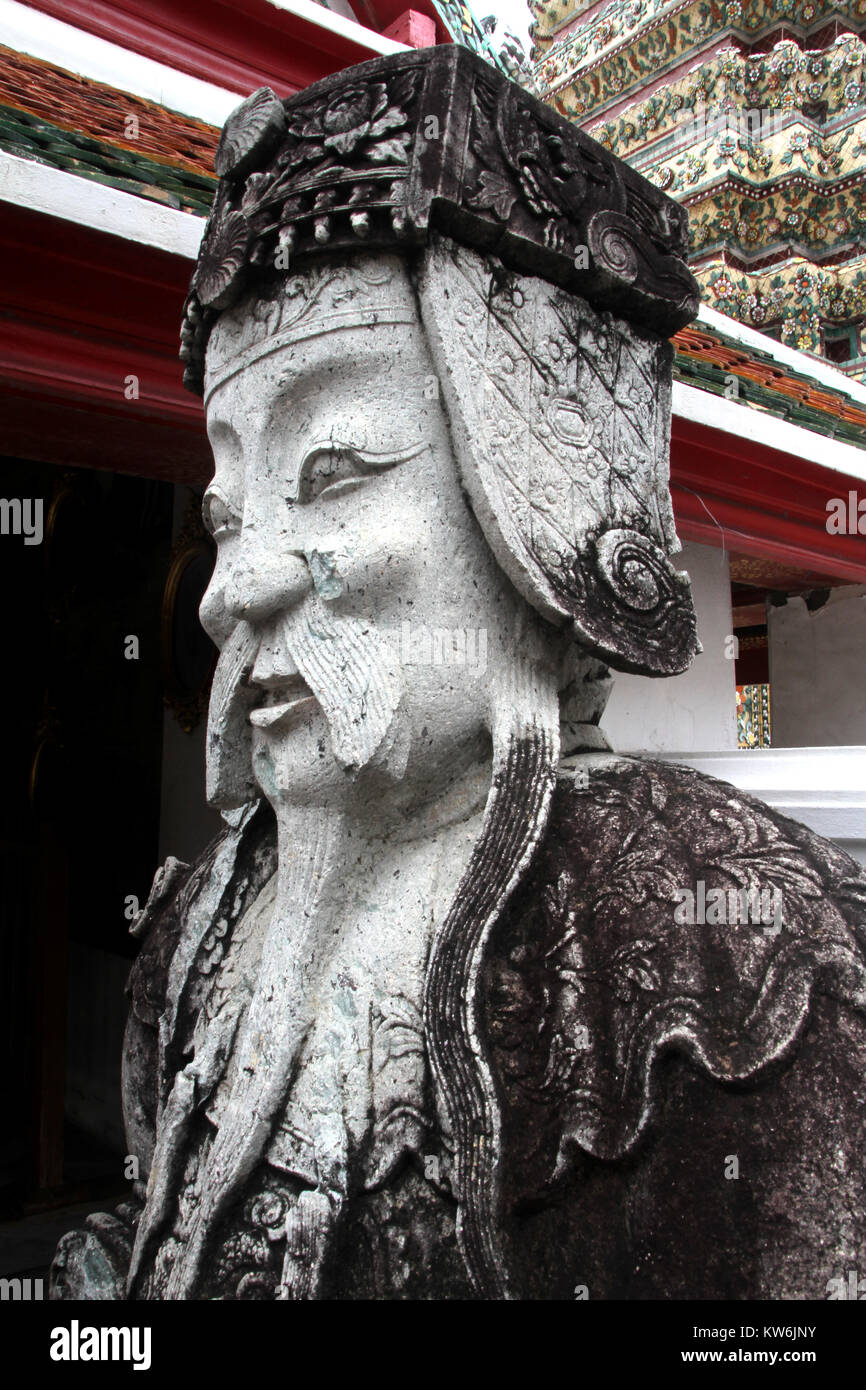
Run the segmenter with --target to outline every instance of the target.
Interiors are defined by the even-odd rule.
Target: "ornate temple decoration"
[[[866,349],[859,336],[866,316],[866,261],[861,250],[866,216],[866,75],[861,27],[866,23],[866,0],[820,0],[801,6],[755,0],[712,6],[706,3],[615,3],[602,7],[535,5],[536,78],[544,99],[689,209],[689,258],[706,303],[801,350],[824,355],[857,378],[866,374]]]

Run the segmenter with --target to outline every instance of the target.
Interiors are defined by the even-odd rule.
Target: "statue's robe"
[[[501,1115],[499,1233],[513,1296],[530,1298],[827,1298],[859,1265],[866,1240],[866,874],[847,854],[737,789],[683,768],[602,753],[564,760],[542,842],[489,938],[479,1001]],[[473,1296],[457,1245],[449,1131],[426,1066],[421,1000],[340,973],[336,959],[331,985],[265,1156],[214,1238],[199,1297],[460,1298]],[[153,892],[140,927],[146,935],[131,978],[123,1079],[128,1143],[146,1176],[161,1134],[159,1167],[150,1184],[164,1195],[131,1297],[164,1298],[231,1076],[231,1044],[254,982],[255,948],[272,901],[276,853],[273,813],[264,805],[247,810],[192,867],[176,867]],[[55,1262],[53,1297],[121,1298],[144,1193],[142,1180],[132,1201],[65,1238]],[[234,1023],[220,1035],[210,1024],[230,1013]]]

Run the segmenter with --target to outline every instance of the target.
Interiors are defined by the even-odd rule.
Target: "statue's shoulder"
[[[498,1064],[515,1098],[557,1108],[562,1125],[559,1164],[572,1143],[602,1159],[620,1156],[630,1149],[651,1117],[655,1062],[673,1049],[717,1082],[757,1081],[771,1065],[789,1055],[822,996],[861,1019],[866,1010],[866,875],[846,853],[738,789],[687,768],[656,761],[594,754],[575,758],[560,771],[545,832],[531,865],[503,913],[492,942],[487,979],[488,1017]]]
[[[519,1213],[520,1264],[530,1273],[544,1268],[547,1250],[566,1251],[544,1297],[568,1297],[568,1278],[590,1288],[592,1298],[659,1297],[818,1298],[844,1265],[844,1252],[866,1239],[862,1210],[861,1127],[854,1121],[866,1059],[866,875],[843,851],[732,786],[669,763],[588,753],[563,764],[539,849],[492,932],[481,990],[490,1058],[502,1102],[503,1207]],[[688,1230],[689,1238],[676,1244],[670,1233]]]
[[[631,890],[638,900],[668,887],[687,888],[689,871],[706,871],[713,877],[727,877],[731,888],[777,887],[791,895],[791,907],[802,908],[801,900],[817,900],[829,894],[853,909],[852,921],[860,924],[866,903],[866,871],[843,850],[741,789],[688,767],[655,759],[594,752],[567,759],[560,769],[541,854],[548,873],[582,868],[592,882],[629,866],[638,876]],[[665,876],[653,868],[664,864]]]

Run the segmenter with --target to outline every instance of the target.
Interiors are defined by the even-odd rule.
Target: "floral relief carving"
[[[718,1079],[756,1080],[773,1059],[785,1054],[808,1012],[812,993],[828,987],[859,1009],[863,1005],[866,967],[858,939],[866,897],[860,879],[845,872],[846,856],[831,866],[814,854],[811,835],[800,826],[795,840],[780,817],[732,788],[663,765],[616,760],[609,771],[597,770],[583,787],[560,781],[559,807],[570,828],[534,867],[543,890],[528,881],[503,927],[500,962],[488,972],[487,1005],[495,1053],[507,1091],[540,1105],[564,1108],[556,1172],[565,1172],[573,1146],[609,1158],[629,1151],[652,1117],[654,1058],[673,1043]],[[685,924],[675,910],[683,891],[699,884],[728,893],[778,891],[785,907],[780,931],[758,919]],[[711,982],[721,976],[730,982],[721,994]],[[740,1039],[732,1062],[729,1040]],[[804,984],[782,986],[784,978]]]

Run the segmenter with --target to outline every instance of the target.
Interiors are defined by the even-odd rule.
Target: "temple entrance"
[[[4,459],[4,497],[41,500],[44,533],[39,544],[10,533],[0,543],[4,592],[8,595],[8,649],[19,655],[3,686],[3,713],[9,738],[2,818],[5,969],[2,973],[2,1010],[11,1064],[4,1071],[7,1117],[0,1170],[7,1209],[27,1200],[85,1196],[93,1182],[123,1185],[119,1061],[125,1010],[123,986],[134,951],[126,916],[132,899],[145,900],[157,864],[163,727],[163,681],[161,667],[161,604],[171,545],[173,491],[171,484],[117,474]]]

